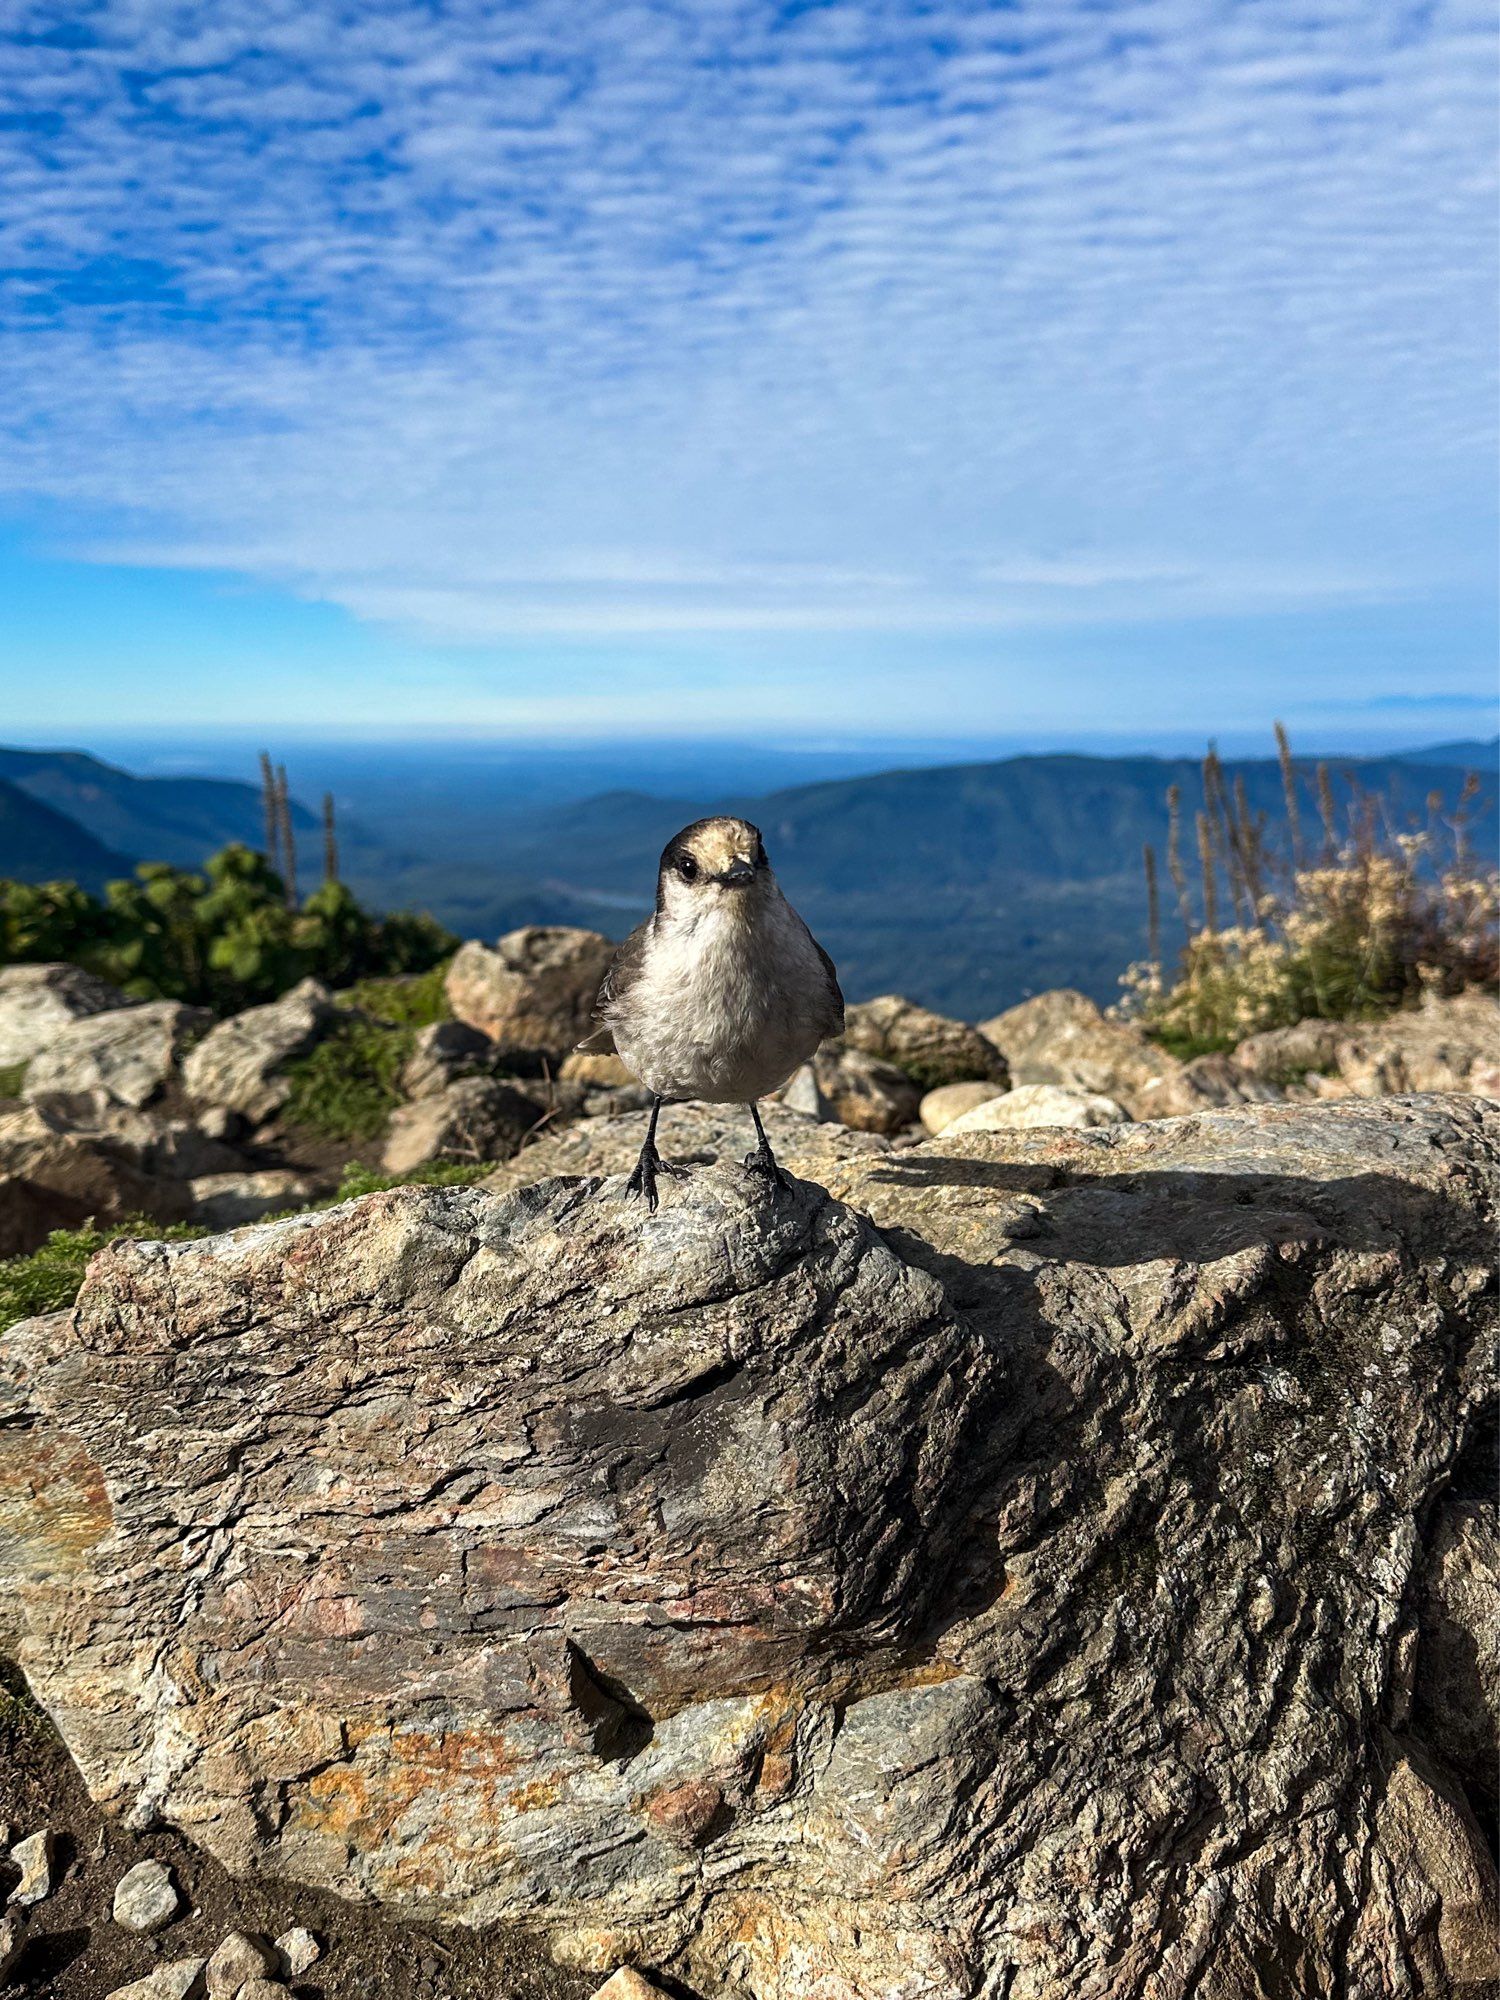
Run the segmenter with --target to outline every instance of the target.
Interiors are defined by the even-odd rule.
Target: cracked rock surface
[[[267,1869],[418,1915],[530,1924],[565,1964],[664,1966],[704,1993],[767,2000],[1295,2000],[1487,1993],[1500,1969],[1472,1730],[1432,1741],[1433,1688],[1495,1635],[1479,1588],[1481,1527],[1442,1503],[1493,1418],[1493,1227],[1500,1112],[1467,1098],[1257,1108],[1098,1131],[979,1133],[823,1162],[833,1197],[803,1182],[777,1200],[739,1166],[704,1165],[648,1218],[610,1182],[553,1178],[507,1193],[409,1188],[200,1244],[113,1246],[96,1259],[75,1313],[31,1321],[5,1337],[0,1395],[0,1625],[99,1798],[122,1814],[168,1818],[237,1870]]]
[[[476,1189],[395,1189],[340,1209],[190,1245],[116,1244],[95,1263],[74,1314],[33,1321],[6,1341],[14,1392],[0,1437],[0,1568],[26,1623],[16,1650],[98,1797],[128,1816],[165,1815],[235,1870],[267,1865],[319,1884],[474,1921],[542,1915],[689,1935],[706,1894],[704,1855],[747,1839],[825,1755],[840,1700],[908,1677],[905,1653],[939,1588],[976,1465],[980,1422],[1001,1374],[995,1350],[960,1323],[934,1280],[900,1262],[863,1220],[805,1184],[774,1200],[753,1172],[710,1167],[649,1219],[614,1186],[554,1179],[500,1201]]]

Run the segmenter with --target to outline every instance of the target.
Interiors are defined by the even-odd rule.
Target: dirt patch
[[[207,1955],[228,1931],[238,1929],[274,1937],[298,1925],[312,1931],[324,1948],[320,1961],[292,1986],[299,2000],[585,2000],[601,1979],[558,1970],[529,1939],[514,1932],[402,1924],[371,1908],[267,1878],[235,1881],[214,1861],[169,1829],[133,1834],[95,1806],[58,1736],[11,1664],[0,1660],[0,1820],[16,1839],[47,1826],[58,1836],[58,1886],[30,1914],[25,1951],[5,1982],[5,1993],[37,2000],[96,2000],[174,1958]],[[183,1913],[154,1937],[137,1937],[112,1922],[114,1888],[127,1869],[147,1857],[167,1863],[184,1898]],[[0,1862],[0,1893],[13,1888],[18,1871]]]

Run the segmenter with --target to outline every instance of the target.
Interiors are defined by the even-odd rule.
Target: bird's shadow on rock
[[[1485,1227],[1474,1206],[1457,1203],[1407,1179],[1374,1171],[1332,1178],[1225,1170],[1149,1168],[1093,1172],[1037,1161],[1010,1162],[930,1153],[925,1150],[872,1164],[863,1178],[871,1187],[925,1191],[966,1189],[1027,1198],[1039,1229],[1036,1250],[1105,1267],[1139,1264],[1165,1258],[1186,1262],[1209,1262],[1250,1246],[1285,1240],[1286,1223],[1297,1220],[1305,1237],[1347,1250],[1387,1249],[1403,1241],[1418,1255],[1439,1254],[1457,1232],[1478,1241]]]

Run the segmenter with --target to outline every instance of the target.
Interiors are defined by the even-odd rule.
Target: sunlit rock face
[[[1092,1130],[974,1133],[825,1160],[831,1195],[803,1182],[779,1198],[738,1166],[703,1165],[648,1218],[614,1180],[552,1178],[515,1191],[407,1189],[199,1244],[116,1246],[97,1259],[77,1308],[6,1335],[0,1409],[0,1622],[98,1796],[123,1813],[166,1816],[238,1870],[267,1869],[428,1916],[527,1923],[568,1963],[662,1965],[700,1991],[765,2000],[1017,2000],[1460,1991],[1498,1977],[1493,1874],[1473,1816],[1472,1730],[1435,1737],[1423,1717],[1454,1712],[1468,1620],[1492,1652],[1482,1593],[1428,1582],[1454,1542],[1437,1501],[1475,1445],[1493,1387],[1492,1236],[1500,1114],[1470,1098],[1259,1108]]]
[[[693,1901],[697,1850],[792,1791],[814,1702],[826,1736],[834,1702],[865,1681],[895,1684],[960,1527],[997,1355],[952,1314],[936,1281],[897,1260],[864,1221],[806,1185],[773,1201],[753,1174],[712,1169],[656,1217],[589,1182],[554,1180],[501,1201],[477,1190],[398,1189],[334,1211],[189,1246],[117,1245],[96,1263],[74,1317],[35,1321],[12,1342],[21,1420],[6,1431],[6,1565],[25,1610],[24,1658],[96,1793],[128,1813],[163,1812],[237,1869],[264,1865],[411,1907],[434,1904],[473,1921],[553,1910],[660,1922]],[[39,1457],[51,1467],[39,1514],[27,1506]]]

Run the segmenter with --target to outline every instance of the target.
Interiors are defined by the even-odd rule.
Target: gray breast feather
[[[601,988],[596,1014],[628,1068],[663,1096],[746,1102],[775,1090],[820,1043],[843,1026],[843,1002],[832,963],[795,911],[775,891],[748,923],[745,914],[726,906],[692,922],[648,920],[619,949]],[[586,1046],[597,1050],[601,1041],[591,1036]]]

